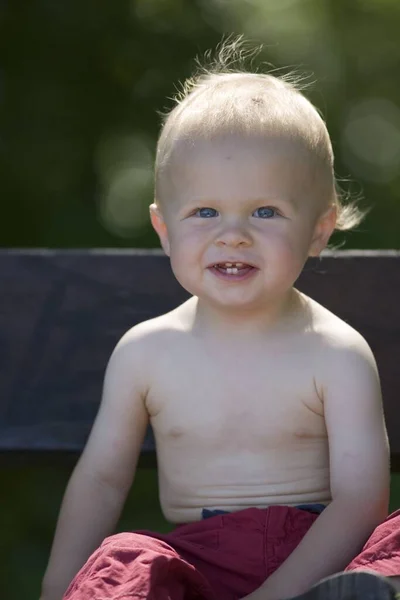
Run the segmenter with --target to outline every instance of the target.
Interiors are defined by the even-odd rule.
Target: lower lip
[[[209,270],[218,278],[228,282],[240,282],[248,279],[255,275],[258,269],[252,267],[248,269],[244,269],[243,272],[238,271],[238,274],[229,274],[219,270],[214,267],[209,267],[208,271]]]

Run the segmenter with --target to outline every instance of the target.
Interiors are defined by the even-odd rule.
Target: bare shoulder
[[[154,318],[138,323],[127,331],[119,340],[110,358],[110,364],[116,361],[125,362],[128,366],[133,363],[139,367],[142,374],[145,375],[157,361],[160,356],[165,353],[165,349],[177,334],[181,335],[185,328],[182,316],[187,310],[186,303],[169,312]]]
[[[305,297],[306,302],[311,316],[312,330],[315,346],[318,353],[318,363],[323,374],[336,376],[341,374],[342,378],[347,372],[351,376],[360,376],[362,372],[376,375],[377,371],[376,362],[372,351],[368,343],[361,333],[336,315],[312,299]]]
[[[144,349],[148,346],[156,345],[167,337],[183,330],[185,326],[183,315],[187,313],[190,305],[190,301],[188,301],[169,312],[151,319],[141,322],[134,326],[125,333],[120,340],[117,346],[126,346],[141,345]]]

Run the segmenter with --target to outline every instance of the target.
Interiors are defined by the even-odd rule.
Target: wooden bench
[[[21,455],[24,460],[34,456],[71,454],[76,457],[82,450],[98,407],[105,366],[115,344],[121,335],[134,324],[170,310],[186,298],[187,294],[174,279],[167,259],[159,250],[31,250],[0,250],[0,275],[2,287],[0,298],[0,452],[3,461]],[[298,287],[355,327],[365,336],[374,351],[381,374],[385,411],[392,452],[392,471],[400,471],[400,251],[339,251],[326,253],[321,260],[309,260],[298,282]],[[154,439],[149,429],[142,450],[141,464],[155,464]]]

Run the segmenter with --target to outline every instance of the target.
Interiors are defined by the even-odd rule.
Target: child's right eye
[[[196,216],[203,218],[210,218],[214,217],[218,215],[218,213],[215,209],[204,207],[206,208],[200,208],[196,210],[193,214]]]

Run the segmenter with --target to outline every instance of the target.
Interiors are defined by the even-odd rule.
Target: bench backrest
[[[0,274],[2,285],[0,302],[0,451],[81,451],[98,408],[104,371],[109,355],[120,336],[133,325],[169,310],[187,298],[187,294],[174,279],[167,258],[158,250],[109,251],[105,250],[64,251],[34,250],[0,250]],[[324,305],[357,329],[365,336],[375,353],[381,375],[385,412],[391,445],[393,469],[400,460],[400,406],[398,400],[400,389],[400,252],[340,251],[333,253],[327,252],[321,260],[311,260],[306,266],[296,286]],[[142,452],[152,451],[155,447],[149,430]]]

